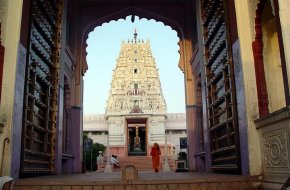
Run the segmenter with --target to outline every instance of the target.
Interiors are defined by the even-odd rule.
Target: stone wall
[[[262,157],[262,162],[263,184],[266,189],[280,189],[290,174],[290,111],[289,106],[273,113],[266,117],[256,120],[256,125],[259,132],[260,146],[261,153]]]
[[[185,137],[187,137],[186,126],[186,117],[185,113],[168,113],[167,118],[165,122],[165,128],[167,135],[167,142],[170,147],[175,147],[175,154],[178,154],[181,150],[180,151],[179,142],[180,138]],[[93,139],[93,142],[103,144],[107,147],[108,129],[108,123],[106,119],[104,114],[95,114],[93,115],[85,115],[83,118],[83,129],[86,135],[87,133],[89,138]],[[118,145],[114,144],[110,143],[110,151],[113,155],[115,153],[118,155],[124,155],[125,148],[124,145],[116,146]],[[170,155],[173,152],[171,151],[167,153]],[[151,138],[151,134],[149,134],[149,138]],[[110,139],[112,139],[112,136],[110,136]],[[158,137],[155,134],[156,138]],[[161,136],[164,138],[164,135]],[[182,150],[182,151],[186,151],[187,150]]]

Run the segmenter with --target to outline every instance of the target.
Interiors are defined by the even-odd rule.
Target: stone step
[[[121,170],[127,165],[131,165],[135,166],[138,171],[151,171],[153,170],[152,165],[152,157],[150,156],[125,156],[127,157],[122,157],[118,158],[120,164],[120,168],[116,169],[117,170]],[[174,169],[174,162],[171,162],[169,159],[169,164],[172,169],[173,171]],[[161,160],[161,169],[162,171],[162,166],[164,162],[164,159],[162,155]]]
[[[102,172],[91,172],[83,174],[74,174],[68,175],[68,174],[21,179],[15,181],[13,190],[81,190],[99,190],[103,189],[108,190],[126,190],[130,189],[147,190],[165,189],[168,190],[199,190],[203,189],[212,190],[226,190],[230,189],[241,190],[258,190],[260,187],[260,178],[257,176],[253,176],[225,175],[208,173],[188,172],[184,173],[164,172],[155,173],[152,171],[142,171],[138,173],[138,179],[135,181],[126,181],[122,180],[122,171],[117,172],[106,173]]]
[[[138,171],[148,171],[152,170],[152,158],[148,156],[129,156],[125,157],[120,157],[119,160],[121,168],[119,169],[123,169],[126,165],[131,165],[135,166]]]
[[[127,156],[123,157],[118,157],[119,162],[120,164],[120,168],[113,168],[113,171],[121,171],[127,165],[131,165],[135,166],[138,171],[153,171],[152,164],[152,157],[150,156]],[[175,171],[175,165],[173,160],[172,162],[169,158],[168,161],[171,171]],[[100,166],[98,171],[103,171],[105,170],[106,162],[105,162]],[[165,161],[164,160],[164,156],[161,156],[161,166],[160,170],[162,171],[163,165]]]

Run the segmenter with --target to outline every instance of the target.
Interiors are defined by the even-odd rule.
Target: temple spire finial
[[[137,31],[135,27],[134,39],[136,43],[137,41],[137,34],[138,36]]]

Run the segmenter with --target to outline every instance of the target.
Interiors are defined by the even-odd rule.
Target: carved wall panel
[[[256,120],[255,123],[260,135],[260,146],[262,158],[263,180],[264,180],[270,183],[272,182],[272,185],[277,184],[281,187],[285,182],[285,180],[289,177],[290,173],[290,111],[288,107],[284,108],[269,115],[269,116]],[[266,188],[268,184],[266,182],[265,187]]]
[[[285,133],[285,130],[280,130],[279,132],[275,131],[275,133],[264,135],[263,139],[264,153],[265,167],[289,167],[288,161],[287,142],[287,133]]]
[[[281,168],[290,169],[289,150],[290,150],[289,143],[289,124],[285,122],[281,123],[276,123],[276,124],[262,129],[262,139],[263,161],[263,167],[265,172],[270,172],[273,170]]]

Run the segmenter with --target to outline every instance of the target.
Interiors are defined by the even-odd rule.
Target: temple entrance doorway
[[[135,119],[131,120],[127,120],[127,143],[128,156],[146,156],[147,154],[147,134],[146,119]]]

